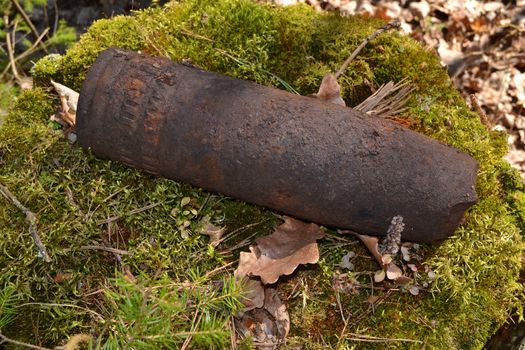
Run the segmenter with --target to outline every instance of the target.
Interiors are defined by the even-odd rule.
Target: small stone
[[[67,137],[68,141],[72,144],[76,143],[77,139],[77,134],[72,132],[70,133],[69,133]]]
[[[411,286],[409,289],[410,294],[413,294],[411,295],[417,296],[419,293],[419,287],[415,286]]]
[[[401,251],[403,258],[403,260],[409,262],[411,258],[409,252],[409,248],[405,246],[403,246],[401,247]]]
[[[418,271],[417,266],[414,264],[407,264],[407,266],[412,270],[410,271],[416,272]]]
[[[339,265],[340,267],[345,269],[352,270],[354,269],[354,264],[351,262],[350,261],[351,258],[355,257],[355,253],[351,251],[344,256],[343,257]]]

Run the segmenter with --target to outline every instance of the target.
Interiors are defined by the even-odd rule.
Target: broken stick
[[[335,75],[337,79],[347,68],[350,63],[369,42],[374,39],[382,33],[393,28],[397,28],[400,26],[400,22],[396,20],[396,21],[391,22],[380,28],[370,35],[363,40],[363,41],[352,53],[342,65]]]
[[[38,256],[44,259],[45,262],[51,262],[51,259],[47,252],[46,248],[42,242],[37,230],[37,220],[36,215],[27,208],[21,204],[19,200],[4,186],[0,184],[0,193],[9,201],[13,204],[21,211],[25,214],[27,222],[29,226],[29,231],[37,247],[39,253]]]

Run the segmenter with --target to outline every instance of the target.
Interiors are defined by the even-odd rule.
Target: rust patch
[[[111,159],[158,174],[276,210],[298,218],[328,226],[351,229],[367,235],[384,235],[393,216],[402,215],[406,224],[402,239],[419,242],[441,241],[452,234],[461,221],[465,210],[477,201],[475,186],[477,164],[474,159],[454,148],[400,126],[395,122],[367,116],[355,110],[271,88],[174,63],[169,60],[112,48],[103,52],[89,71],[81,91],[77,115],[78,144],[91,149],[95,155]],[[120,67],[117,72],[107,67]]]

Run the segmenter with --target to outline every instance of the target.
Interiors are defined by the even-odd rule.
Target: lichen
[[[199,223],[206,217],[232,231],[252,223],[258,224],[244,231],[246,237],[254,233],[268,233],[276,221],[274,215],[263,209],[169,180],[154,177],[109,161],[101,160],[66,142],[47,124],[57,102],[46,89],[51,78],[79,91],[88,68],[103,49],[114,45],[156,55],[168,56],[176,61],[189,58],[198,67],[279,88],[291,87],[304,95],[315,93],[324,74],[336,70],[357,45],[383,23],[376,19],[317,13],[303,5],[283,8],[242,0],[188,0],[138,12],[133,16],[97,21],[64,56],[39,60],[32,71],[39,88],[20,95],[0,132],[0,181],[37,215],[43,240],[54,259],[49,265],[38,259],[20,212],[8,205],[0,205],[0,228],[4,237],[0,242],[0,285],[14,287],[22,298],[32,302],[82,306],[78,308],[29,305],[20,306],[12,325],[1,332],[20,340],[52,347],[75,333],[90,333],[106,338],[112,328],[85,310],[93,310],[111,320],[111,310],[103,305],[116,300],[102,299],[94,292],[109,285],[122,273],[183,282],[191,271],[203,274],[234,258],[236,253],[224,256],[207,245],[206,239],[197,234]],[[415,121],[412,128],[471,154],[480,164],[477,188],[479,202],[467,212],[465,225],[439,247],[424,246],[426,264],[436,272],[437,280],[417,297],[401,291],[387,292],[363,287],[338,296],[343,309],[339,309],[331,279],[346,248],[327,239],[321,243],[322,261],[317,265],[303,268],[280,286],[290,306],[292,325],[289,347],[301,345],[308,349],[340,346],[422,348],[421,342],[361,343],[351,334],[420,340],[426,348],[480,349],[486,340],[514,311],[521,315],[524,289],[518,278],[521,262],[525,196],[521,179],[502,158],[507,149],[504,134],[488,130],[468,108],[434,54],[409,38],[389,32],[370,43],[354,61],[340,80],[346,104],[355,105],[371,93],[369,86],[408,78],[416,87],[404,116]],[[370,283],[370,273],[378,268],[359,244],[350,245],[358,254],[354,263],[356,272],[347,276],[362,286]],[[113,254],[88,248],[108,244],[134,253],[116,259]],[[389,299],[375,307],[366,301],[372,294]],[[105,224],[100,222],[115,215],[121,219]],[[191,201],[182,208],[183,197],[191,197]],[[190,235],[184,239],[181,233],[189,228]],[[349,322],[344,328],[341,312]]]

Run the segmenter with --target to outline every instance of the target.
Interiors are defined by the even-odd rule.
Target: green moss
[[[18,93],[18,89],[14,86],[8,83],[0,83],[0,125],[2,124],[7,114],[7,111],[9,107],[11,101]]]
[[[84,310],[91,309],[109,319],[119,314],[120,307],[109,307],[103,303],[120,303],[114,298],[100,299],[95,292],[106,285],[111,290],[123,287],[112,279],[123,271],[150,277],[155,281],[185,281],[191,268],[208,271],[235,257],[239,250],[224,255],[210,248],[198,232],[204,219],[227,227],[229,232],[242,231],[228,246],[233,246],[253,234],[267,233],[277,220],[269,211],[165,179],[156,178],[109,161],[100,160],[66,142],[46,124],[57,103],[43,88],[24,93],[18,98],[0,132],[0,182],[10,188],[20,200],[38,215],[42,238],[54,259],[50,265],[39,260],[21,214],[11,206],[0,206],[0,227],[5,238],[0,243],[0,284],[15,288],[22,298],[33,302],[80,306],[85,309],[31,305],[21,306],[12,327],[1,331],[24,341],[52,346],[76,332],[94,331],[103,342],[116,329]],[[323,259],[319,265],[304,267],[280,286],[289,305],[293,322],[289,345],[315,349],[327,344],[344,348],[422,348],[421,343],[399,341],[375,344],[355,341],[355,333],[385,338],[404,338],[422,341],[425,348],[478,349],[514,309],[521,314],[524,288],[518,281],[523,246],[521,234],[525,220],[523,182],[502,158],[506,151],[505,135],[487,130],[467,107],[434,54],[408,38],[389,31],[368,45],[340,79],[345,100],[353,106],[371,93],[364,80],[377,84],[408,78],[416,87],[405,116],[416,121],[413,128],[471,154],[480,164],[477,188],[479,203],[468,211],[466,224],[439,247],[422,247],[428,265],[439,278],[416,298],[403,290],[388,292],[365,287],[377,267],[361,246],[350,240],[351,249],[357,252],[356,272],[343,277],[343,282],[353,287],[338,296],[349,324],[344,328],[331,279],[348,247],[328,238],[321,243]],[[115,45],[180,60],[188,59],[202,68],[280,88],[292,88],[304,95],[316,92],[323,74],[335,70],[364,38],[383,23],[375,19],[316,13],[307,6],[279,8],[243,0],[192,0],[138,12],[133,16],[97,21],[64,56],[43,58],[33,68],[34,81],[45,89],[51,78],[78,90],[90,65],[103,49]],[[116,258],[113,254],[91,248],[103,244],[134,253]],[[386,299],[374,306],[366,301],[372,294]],[[102,221],[117,215],[120,219],[107,224]],[[183,206],[183,197],[192,199]],[[215,331],[224,332],[224,323]]]

